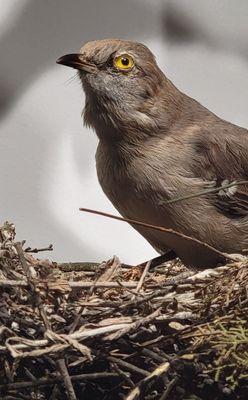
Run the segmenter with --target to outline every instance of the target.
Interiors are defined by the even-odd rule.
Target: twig
[[[143,348],[141,352],[145,355],[151,358],[160,363],[164,363],[165,359],[153,351],[149,349],[145,348]]]
[[[42,248],[36,248],[32,249],[31,247],[26,248],[25,250],[24,248],[24,252],[33,253],[35,253],[47,251],[53,251],[53,244],[50,244],[49,246]]]
[[[117,272],[118,269],[121,265],[121,263],[118,257],[114,256],[112,260],[110,262],[106,263],[107,268],[99,277],[97,281],[99,282],[103,282],[110,281],[114,276]],[[110,267],[109,265],[110,263]]]
[[[120,330],[126,328],[131,324],[123,323],[121,324],[112,325],[93,329],[91,329],[82,331],[82,330],[75,331],[72,335],[60,335],[60,337],[65,338],[80,340],[86,338],[91,338]],[[33,340],[27,340],[23,339],[23,343],[12,344],[11,347],[15,350],[25,350],[31,348],[48,346],[49,342],[47,339]],[[0,346],[0,351],[6,352],[7,349],[6,346]],[[10,339],[20,342],[21,338],[17,337],[9,338]],[[70,345],[69,343],[64,347],[69,347]]]
[[[168,371],[170,367],[170,363],[166,362],[158,367],[151,373],[147,376],[141,381],[139,383],[129,394],[125,399],[126,400],[135,400],[139,398],[141,396],[142,392],[142,388],[146,385],[153,380],[157,380],[160,376]]]
[[[66,285],[72,289],[89,289],[93,286],[93,282],[87,281],[70,281],[66,282],[61,280],[61,285],[58,279],[56,282],[36,281],[38,288],[44,287],[48,287],[50,289],[56,288],[58,291],[60,286],[62,287]],[[29,283],[24,280],[6,280],[0,279],[0,287],[9,287],[13,286],[28,287]],[[120,283],[112,281],[106,282],[96,282],[94,285],[95,288],[120,288]],[[121,284],[122,288],[136,288],[138,283],[134,282],[128,282],[122,281]],[[157,287],[160,285],[153,285],[153,287]]]
[[[245,185],[248,184],[248,180],[243,180],[245,181],[239,181],[224,185],[209,189],[206,189],[202,191],[195,193],[193,193],[169,200],[167,200],[163,201],[163,204],[170,204],[193,198],[198,197],[204,196],[204,195],[213,193],[217,193],[222,190],[241,185]]]
[[[92,284],[91,288],[90,288],[88,293],[86,296],[85,300],[88,301],[94,292],[95,287],[98,282],[102,282],[109,281],[116,272],[120,265],[120,261],[115,255],[112,260],[112,265],[106,270],[98,277],[95,280]],[[87,309],[87,306],[81,306],[79,311],[76,316],[71,326],[69,333],[73,333],[77,326],[80,320],[80,319],[85,313]],[[108,263],[105,264],[108,265]]]
[[[19,382],[9,383],[2,385],[0,385],[0,390],[12,390],[24,388],[36,387],[52,385],[63,382],[63,380],[62,376],[59,376],[55,378],[41,378],[37,380],[33,381]],[[73,382],[80,381],[104,379],[110,379],[118,377],[118,374],[114,373],[103,372],[99,372],[97,373],[91,373],[87,374],[73,375],[70,377]]]
[[[127,383],[130,387],[131,388],[135,386],[133,382],[130,377],[130,373],[129,372],[125,372],[120,369],[116,363],[112,362],[113,366],[113,368],[122,379],[127,382]]]
[[[120,365],[121,366],[126,369],[132,372],[138,373],[140,375],[145,376],[149,376],[150,374],[149,372],[125,361],[117,358],[115,357],[109,356],[108,359],[110,361]]]
[[[88,289],[92,287],[93,283],[89,281],[69,281],[67,282],[58,280],[55,282],[40,281],[36,280],[38,289],[42,288],[46,288],[57,291],[62,288],[67,286],[72,289]],[[136,289],[138,284],[134,281],[125,282],[127,281],[111,281],[109,282],[96,282],[94,287],[98,289],[103,288],[111,288]],[[6,280],[0,279],[0,287],[28,287],[28,282],[24,280]],[[178,283],[176,279],[172,279],[168,282],[155,283],[147,284],[147,289],[153,290],[156,289],[181,285],[180,280]],[[197,286],[201,282],[192,282],[185,279],[184,281],[191,285]],[[140,297],[144,295],[139,294]]]
[[[147,273],[150,267],[152,261],[150,261],[152,260],[148,261],[143,271],[140,279],[138,283],[137,287],[135,291],[137,292],[135,293],[139,293],[139,292],[142,286]]]
[[[177,378],[179,377],[176,377],[173,379],[168,383],[166,388],[164,392],[160,398],[159,400],[167,400],[173,388],[177,383],[179,379]]]
[[[68,370],[66,366],[65,361],[64,359],[59,359],[57,362],[58,368],[59,366],[60,373],[62,377],[67,391],[68,397],[71,400],[77,400],[77,399],[72,383],[71,378],[69,375]]]
[[[78,209],[81,211],[86,212],[94,214],[117,220],[131,224],[162,232],[167,233],[176,237],[178,237],[187,242],[193,243],[201,247],[201,249],[207,250],[215,254],[216,257],[218,257],[218,262],[225,262],[228,260],[234,260],[231,256],[223,253],[206,243],[199,240],[193,237],[188,236],[179,232],[169,228],[165,228],[161,226],[154,225],[139,221],[127,218],[123,218],[112,214],[93,209],[83,208],[82,207]]]
[[[143,299],[146,297],[142,294],[136,293],[136,290],[125,287],[119,279],[116,280],[116,281],[119,285],[121,287],[127,291],[128,292],[132,294],[131,300],[133,300],[139,297]]]
[[[128,333],[133,332],[139,328],[141,326],[148,324],[159,316],[161,309],[159,308],[151,314],[134,322],[129,324],[126,328],[123,328],[116,332],[106,336],[106,337],[103,339],[107,341],[111,340],[110,341],[118,339]]]
[[[70,329],[69,334],[72,334],[75,330],[76,329],[81,317],[87,308],[86,306],[81,306],[80,309],[76,315],[72,324],[71,325]],[[93,294],[95,286],[98,280],[98,278],[97,277],[93,283],[92,281],[92,284],[90,288],[89,287],[89,291],[87,294],[85,298],[85,299],[87,302],[92,294]]]
[[[38,308],[40,316],[43,322],[45,327],[47,330],[51,330],[51,326],[49,321],[48,320],[42,304],[42,301],[38,290],[36,286],[36,282],[32,275],[31,271],[27,262],[20,242],[15,244],[16,249],[21,263],[24,271],[27,277],[28,284],[30,288],[33,293],[34,305]]]

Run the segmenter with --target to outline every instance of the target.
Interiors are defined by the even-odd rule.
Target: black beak
[[[83,55],[81,54],[74,53],[72,54],[68,54],[61,57],[56,61],[56,63],[70,67],[74,68],[81,71],[90,72],[96,72],[96,68],[95,64],[92,64],[85,60]]]

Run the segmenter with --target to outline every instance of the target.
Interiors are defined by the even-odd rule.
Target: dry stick
[[[113,309],[118,307],[123,304],[123,302],[114,300],[113,301],[109,300],[99,300],[98,298],[98,302],[92,301],[80,301],[80,299],[77,303],[81,306],[89,307],[94,308],[107,309],[107,311],[111,311],[108,309],[111,308]],[[103,312],[105,311],[104,309]]]
[[[144,269],[140,279],[138,283],[137,287],[135,291],[136,293],[140,293],[138,292],[140,291],[142,286],[147,273],[150,267],[152,261],[150,261],[152,260],[148,261]],[[133,299],[135,297],[134,295]]]
[[[88,301],[94,292],[97,282],[101,282],[106,280],[107,277],[107,281],[115,274],[120,265],[120,262],[118,258],[114,256],[112,264],[110,268],[106,270],[106,268],[104,271],[100,276],[96,278],[88,292],[86,296],[85,300]],[[87,309],[87,306],[81,306],[79,311],[76,316],[73,322],[69,332],[70,334],[74,332],[79,322],[82,315],[84,315]],[[107,262],[106,265],[107,267]]]
[[[42,248],[36,248],[32,249],[31,247],[26,248],[24,251],[24,252],[31,253],[36,253],[46,251],[53,251],[53,246],[51,243],[49,246]]]
[[[98,289],[99,288],[112,288],[137,289],[137,282],[111,281],[109,282],[96,282],[94,287]],[[71,281],[65,283],[65,281],[61,281],[61,288],[65,285],[72,289],[88,289],[92,287],[92,282],[86,281],[79,281],[75,282]],[[0,279],[0,287],[28,287],[28,282],[24,280],[6,280]],[[165,282],[152,284],[147,284],[146,288],[151,290],[154,289],[162,289],[166,287],[175,286],[181,284],[175,281],[170,281],[169,283]],[[59,290],[58,286],[60,283],[59,279],[55,283],[51,282],[37,281],[38,289],[46,287],[51,290]],[[196,281],[189,281],[185,279],[184,283],[191,284],[195,286],[199,285],[200,281],[194,282]],[[138,295],[144,297],[144,295],[140,294]]]
[[[148,228],[149,229],[155,230],[166,233],[172,234],[178,237],[187,241],[192,242],[205,248],[219,256],[223,261],[229,260],[233,261],[235,259],[234,258],[227,254],[225,254],[216,249],[208,244],[197,239],[183,234],[169,228],[165,228],[163,227],[150,224],[135,220],[127,218],[124,218],[111,214],[97,210],[85,208],[79,208],[79,211],[81,211],[98,215],[117,220],[131,224]]]
[[[128,288],[123,285],[121,281],[117,279],[116,281],[119,285],[121,287],[133,295],[131,298],[133,300],[138,297],[142,297],[144,300],[145,296],[142,294],[140,294],[135,291],[137,290],[133,290]],[[137,288],[137,285],[136,286]]]
[[[120,324],[112,325],[104,327],[96,328],[83,331],[79,330],[70,335],[59,335],[63,338],[68,339],[73,339],[80,340],[86,338],[91,338],[120,330],[126,328],[128,328],[130,324],[126,323],[122,323]],[[30,348],[47,346],[50,342],[46,339],[42,339],[38,340],[33,340],[23,341],[23,343],[18,343],[10,346],[15,350],[25,350]],[[8,350],[5,346],[0,346],[0,352]],[[12,340],[16,339],[20,342],[20,337],[13,337]],[[65,344],[65,348],[70,346],[69,342],[68,344]]]
[[[115,357],[110,356],[109,355],[108,360],[115,363],[132,372],[138,373],[138,374],[146,377],[150,375],[151,374],[147,371],[125,361],[117,358]]]
[[[73,323],[72,324],[70,329],[69,334],[72,334],[75,330],[79,322],[81,317],[87,308],[86,306],[81,306],[79,311],[74,319]],[[97,282],[98,278],[96,278],[96,280],[92,283],[90,289],[89,287],[89,292],[87,294],[85,299],[88,301],[90,297],[93,293],[94,291],[95,285]]]
[[[105,337],[104,340],[110,341],[118,339],[122,336],[126,335],[128,333],[136,331],[140,326],[146,325],[148,324],[159,316],[161,312],[161,308],[159,308],[149,315],[129,324],[128,327],[121,329],[120,330]]]
[[[93,285],[93,283],[89,281],[67,281],[69,282],[62,281],[60,286],[66,285],[72,289],[90,289]],[[28,287],[29,285],[28,281],[22,280],[6,280],[0,279],[0,287],[9,287],[13,286]],[[120,288],[120,284],[118,282],[112,281],[114,282],[96,282],[94,286],[96,288]],[[49,289],[53,289],[56,284],[56,291],[57,289],[58,291],[57,286],[59,286],[59,280],[57,280],[57,281],[53,283],[54,282],[38,281],[36,282],[39,288],[44,286],[42,285],[46,285]],[[135,288],[137,287],[137,283],[135,282],[121,282],[122,287],[125,288]],[[159,287],[162,285],[152,285],[152,287]]]
[[[120,260],[115,256],[114,256],[110,262],[111,263],[105,263],[106,268],[107,267],[99,277],[98,280],[99,282],[104,281],[111,281],[111,278],[115,276],[119,267],[121,266]],[[107,265],[111,264],[110,265],[110,266]]]
[[[121,370],[116,363],[113,362],[112,365],[113,363],[113,368],[117,373],[130,387],[131,388],[135,386],[133,382],[130,377],[130,373],[127,372],[127,373]]]
[[[164,392],[160,398],[159,400],[167,400],[173,388],[177,383],[179,379],[177,378],[179,377],[176,377],[173,379],[168,383],[166,388]]]
[[[163,357],[151,350],[146,348],[143,348],[141,352],[143,354],[151,358],[160,363],[162,363],[166,360]]]
[[[53,385],[62,382],[63,380],[62,376],[59,376],[55,378],[43,378],[36,380],[32,381],[20,382],[11,383],[2,385],[0,385],[0,390],[4,389],[7,390],[14,390],[23,388],[38,387],[42,386]],[[74,375],[70,377],[73,382],[75,381],[94,380],[100,379],[113,378],[118,377],[118,373],[99,372],[97,373],[92,373],[86,374]]]
[[[163,374],[167,372],[169,372],[168,371],[170,367],[170,363],[166,362],[158,367],[151,373],[147,376],[141,381],[138,384],[129,394],[125,399],[126,400],[135,400],[139,398],[141,394],[141,388],[145,385],[152,381],[152,380],[157,379]]]
[[[60,373],[63,378],[64,383],[67,391],[68,397],[71,400],[77,400],[77,399],[73,386],[70,375],[69,375],[67,367],[65,361],[66,360],[62,358],[57,361],[58,368],[59,366]]]
[[[50,322],[48,320],[45,311],[43,307],[41,298],[38,290],[36,286],[36,282],[32,275],[31,271],[27,262],[25,258],[21,243],[16,243],[15,246],[22,266],[25,273],[27,277],[27,283],[34,295],[34,302],[36,307],[38,308],[40,316],[43,322],[45,327],[47,330],[51,330]]]
[[[32,276],[29,266],[25,258],[21,243],[16,243],[15,247],[19,256],[23,269],[27,277],[28,282],[31,289],[34,294],[37,305],[39,312],[41,318],[47,331],[52,331],[52,328],[42,304],[42,300],[36,286],[36,283]],[[77,399],[70,377],[64,359],[58,359],[57,364],[59,369],[65,385],[69,400],[77,400]]]

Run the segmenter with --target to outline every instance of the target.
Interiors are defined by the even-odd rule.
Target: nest
[[[126,400],[143,399],[147,400],[186,399],[246,399],[248,389],[248,302],[247,295],[248,273],[248,259],[244,258],[221,267],[199,273],[189,270],[177,260],[149,270],[149,265],[134,267],[122,264],[117,257],[101,264],[85,263],[58,264],[45,259],[34,257],[36,253],[53,248],[37,249],[25,248],[25,242],[16,242],[14,225],[6,222],[0,230],[0,354],[0,398],[6,400],[25,399],[67,399]]]

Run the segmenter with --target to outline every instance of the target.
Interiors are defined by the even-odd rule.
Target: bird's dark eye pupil
[[[124,66],[128,66],[129,64],[129,59],[125,57],[122,58],[122,63]]]

